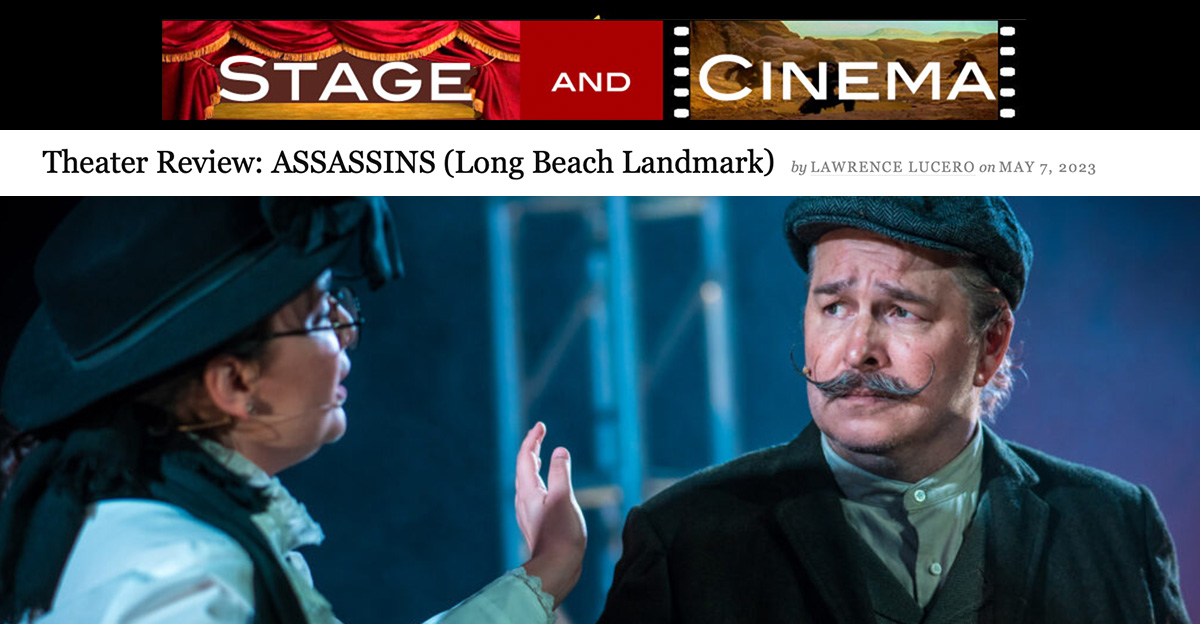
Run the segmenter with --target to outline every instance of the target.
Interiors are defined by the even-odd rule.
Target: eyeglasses
[[[329,299],[330,315],[323,321],[327,323],[315,327],[274,333],[264,336],[263,341],[281,337],[305,335],[315,332],[331,330],[335,331],[342,350],[352,350],[358,345],[361,332],[360,327],[364,324],[365,320],[361,315],[357,298],[349,287],[342,287],[337,290],[326,295]]]

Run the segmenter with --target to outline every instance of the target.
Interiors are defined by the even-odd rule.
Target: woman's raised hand
[[[530,558],[524,565],[526,572],[541,579],[543,590],[554,596],[556,607],[570,592],[580,577],[587,538],[586,524],[572,488],[570,456],[566,448],[560,446],[553,451],[548,476],[548,487],[540,475],[541,460],[540,456],[541,444],[546,432],[545,424],[538,422],[528,433],[517,456],[515,506],[518,523],[528,546]]]

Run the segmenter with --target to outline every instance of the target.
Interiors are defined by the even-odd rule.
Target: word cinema
[[[831,76],[836,78],[837,98],[844,100],[879,100],[879,92],[855,92],[846,90],[852,85],[867,86],[870,81],[868,76],[852,73],[878,70],[878,62],[840,62],[832,64],[821,61],[816,68],[802,69],[794,62],[786,61],[774,71],[780,71],[784,78],[782,86],[782,100],[792,100],[792,78],[798,81],[811,97],[821,100],[830,97]],[[900,62],[887,62],[887,100],[895,100],[898,80],[913,94],[928,80],[931,86],[933,101],[941,98],[941,63],[929,62],[914,78]],[[727,101],[739,100],[750,94],[752,89],[746,86],[736,92],[728,93],[715,90],[710,83],[710,72],[719,64],[734,63],[744,68],[752,68],[752,63],[741,56],[730,54],[721,54],[708,59],[702,66],[700,72],[700,85],[704,93],[716,100]],[[955,100],[961,92],[982,92],[989,101],[996,99],[978,64],[972,61],[964,63],[946,100]],[[764,100],[772,100],[772,81],[765,78],[762,82],[762,96]],[[769,77],[773,69],[771,61],[763,61],[762,76]]]

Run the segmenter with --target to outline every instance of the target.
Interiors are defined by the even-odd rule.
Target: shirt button
[[[913,498],[918,502],[924,502],[926,499],[926,492],[921,489],[916,489],[913,494]]]
[[[929,570],[931,574],[936,575],[940,575],[942,571],[942,567],[939,562],[935,562],[930,565]]]

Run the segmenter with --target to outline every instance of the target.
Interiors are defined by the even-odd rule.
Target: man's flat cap
[[[808,259],[809,249],[825,234],[833,230],[846,227],[869,231],[904,242],[974,259],[984,268],[1015,311],[1020,303],[1033,256],[1031,242],[1003,197],[885,197],[851,196],[847,197],[799,197],[788,206],[784,220],[785,235],[794,257],[804,271],[809,272]]]

